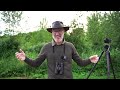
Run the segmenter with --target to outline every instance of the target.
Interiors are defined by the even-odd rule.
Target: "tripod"
[[[116,79],[114,72],[113,66],[111,60],[110,53],[109,48],[110,50],[110,45],[106,44],[104,47],[104,49],[101,54],[99,58],[97,63],[95,63],[93,67],[90,71],[89,75],[87,76],[87,80],[96,66],[97,64],[100,60],[103,54],[104,53],[105,53],[107,61],[107,78],[110,79],[110,64],[113,72],[114,79]]]

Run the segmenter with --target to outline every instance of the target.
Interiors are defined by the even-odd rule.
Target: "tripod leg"
[[[108,80],[110,77],[110,61],[109,63],[110,59],[108,49],[106,52],[107,64],[107,72]]]
[[[114,79],[116,79],[115,75],[114,70],[111,59],[110,52],[108,52],[109,56],[110,63],[113,73]]]
[[[97,63],[95,63],[92,69],[91,69],[89,74],[86,79],[88,79],[92,72],[96,66],[98,62]],[[101,58],[104,52],[103,50],[98,60],[99,61]]]

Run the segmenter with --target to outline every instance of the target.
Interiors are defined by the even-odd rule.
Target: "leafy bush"
[[[12,52],[14,52],[18,49],[19,45],[19,42],[14,39],[16,38],[12,37],[7,37],[9,38],[4,38],[0,40],[0,56],[4,56],[5,54],[8,55]]]
[[[31,47],[26,51],[30,52],[34,52],[39,53],[41,49],[43,46],[44,44],[45,46],[45,43],[42,43],[35,45]]]
[[[81,53],[83,52],[84,49],[85,51],[85,41],[84,43],[85,37],[84,30],[81,28],[77,28],[73,30],[74,31],[70,33],[70,35],[65,33],[65,40],[69,42],[73,43],[77,50],[78,51]]]

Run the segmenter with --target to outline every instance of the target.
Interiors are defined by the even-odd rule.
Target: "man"
[[[64,37],[64,33],[68,30],[69,30],[69,27],[65,26],[64,26],[63,22],[59,21],[56,21],[52,23],[52,28],[47,28],[47,31],[51,33],[52,33],[53,41],[43,46],[43,48],[42,48],[40,53],[36,59],[34,60],[30,59],[25,55],[24,50],[23,52],[20,48],[20,52],[16,52],[16,57],[20,60],[22,60],[28,64],[34,67],[39,66],[42,64],[45,59],[47,59],[48,71],[48,79],[73,79],[72,70],[72,59],[80,66],[85,66],[91,63],[96,63],[98,60],[98,56],[96,55],[91,56],[90,58],[86,60],[82,60],[79,56],[78,51],[77,53],[76,49],[72,43],[65,41]]]

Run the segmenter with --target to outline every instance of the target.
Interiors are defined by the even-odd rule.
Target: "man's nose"
[[[56,32],[56,35],[59,35],[59,32]]]

